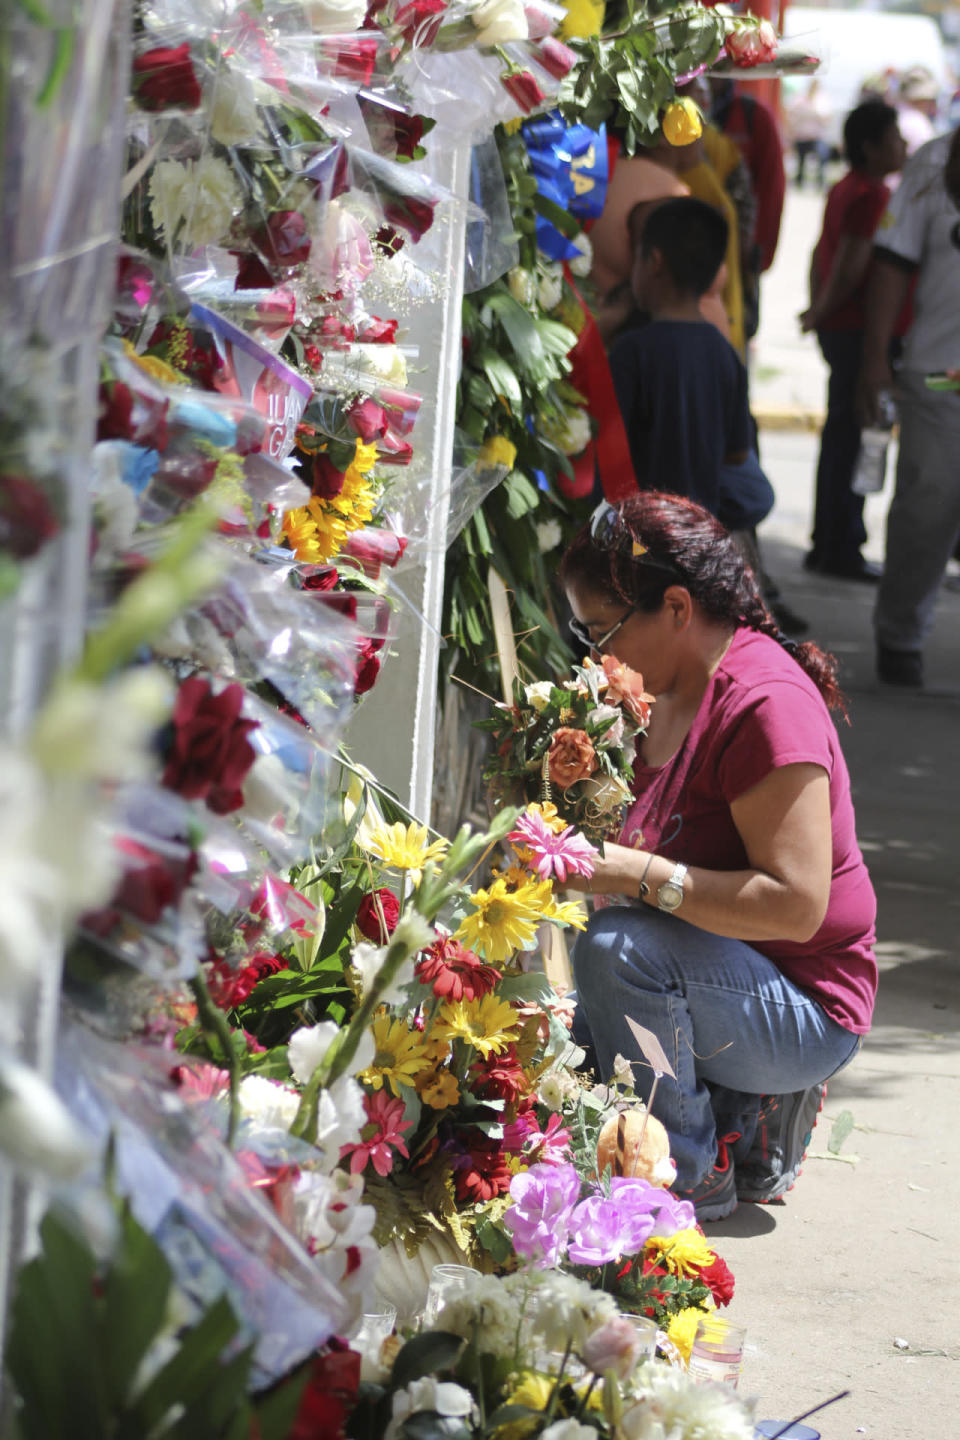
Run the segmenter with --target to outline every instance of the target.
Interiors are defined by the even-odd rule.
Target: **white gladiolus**
[[[247,75],[233,71],[222,71],[218,74],[210,108],[210,128],[213,138],[226,147],[243,144],[255,138],[259,129],[259,115],[252,82]]]
[[[324,1059],[331,1044],[339,1032],[339,1028],[334,1021],[325,1021],[310,1027],[301,1027],[292,1034],[288,1043],[287,1056],[292,1074],[297,1081],[304,1084],[308,1082],[317,1067]]]
[[[482,4],[471,13],[471,18],[478,31],[477,44],[482,47],[490,47],[518,40],[526,40],[529,36],[529,28],[524,6],[521,0],[485,0]]]
[[[361,994],[366,997],[387,955],[387,947],[377,947],[365,942],[360,942],[355,946],[351,956],[351,963],[358,972],[360,979]],[[405,987],[410,984],[413,978],[413,956],[403,963],[394,979],[382,993],[380,998],[383,1003],[390,1006],[403,1004],[406,1000]]]
[[[58,1181],[72,1180],[82,1171],[94,1154],[94,1143],[79,1127],[56,1093],[38,1073],[18,1062],[6,1061],[0,1067],[0,1154],[17,1168]]]
[[[147,749],[150,736],[170,715],[174,697],[172,680],[156,666],[140,666],[125,672],[105,686],[74,679],[57,686],[37,716],[30,743],[33,753],[45,771],[85,779],[111,781],[132,780],[147,774],[153,762]]]
[[[181,162],[173,159],[160,162],[154,169],[149,186],[151,213],[155,225],[162,230],[168,243],[177,242],[191,248],[216,242],[226,236],[234,216],[242,207],[242,195],[230,167],[225,160],[205,154],[200,159]]]

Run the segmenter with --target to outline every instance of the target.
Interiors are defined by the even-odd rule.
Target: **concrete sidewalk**
[[[960,766],[955,759],[960,728],[960,595],[944,592],[927,661],[931,687],[924,695],[883,689],[873,680],[872,587],[807,575],[800,563],[808,544],[817,435],[798,429],[761,433],[762,460],[778,494],[776,511],[760,530],[765,559],[791,606],[811,620],[811,636],[840,657],[852,724],[840,730],[853,781],[859,836],[878,893],[881,982],[875,1025],[859,1057],[833,1082],[799,1183],[785,1201],[769,1207],[746,1205],[707,1231],[737,1275],[732,1316],[747,1326],[748,1340],[741,1389],[758,1398],[757,1417],[789,1419],[844,1388],[852,1395],[809,1421],[826,1440],[955,1440],[960,1431],[960,1260],[950,1217],[960,1189],[960,1052],[960,967],[957,962],[960,902],[956,857],[960,803]],[[822,404],[823,368],[811,339],[800,337],[794,317],[804,304],[799,211],[819,221],[820,198],[791,195],[784,249],[763,296],[764,320],[753,393],[771,412],[790,403],[805,417]],[[868,555],[881,560],[888,492],[867,502]],[[833,1155],[830,1132],[846,1111],[854,1127]]]

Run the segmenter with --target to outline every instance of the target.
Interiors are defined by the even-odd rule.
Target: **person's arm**
[[[905,302],[912,277],[918,266],[891,252],[875,247],[873,257],[873,266],[867,290],[865,305],[866,321],[863,342],[863,358],[857,389],[857,408],[863,425],[869,425],[875,420],[877,413],[877,398],[881,391],[891,389],[893,381],[889,363],[889,347],[898,316]]]
[[[736,363],[736,380],[732,390],[728,412],[727,449],[724,456],[724,463],[730,465],[742,465],[750,453],[752,430],[749,410],[748,389],[748,379],[746,369],[737,356]]]
[[[828,906],[832,869],[832,838],[828,774],[819,764],[795,763],[776,768],[731,804],[731,814],[747,855],[750,867],[730,872],[690,866],[684,882],[684,900],[676,916],[709,933],[747,941],[782,940],[802,943],[811,939],[822,925]],[[568,886],[594,893],[624,894],[640,899],[640,884],[645,874],[648,892],[644,902],[657,908],[657,889],[673,875],[676,861],[645,851],[607,843],[590,880],[570,876]]]
[[[870,237],[848,234],[843,234],[840,239],[829,274],[823,284],[817,287],[810,307],[799,316],[801,328],[805,333],[818,328],[829,315],[854,293],[867,274],[872,252],[872,241]]]

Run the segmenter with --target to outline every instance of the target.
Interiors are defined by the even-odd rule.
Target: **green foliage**
[[[252,1349],[238,1347],[238,1323],[226,1298],[214,1302],[194,1324],[175,1333],[168,1318],[174,1283],[168,1263],[154,1240],[121,1204],[115,1246],[107,1263],[101,1263],[81,1236],[53,1210],[41,1222],[41,1252],[21,1269],[17,1280],[5,1357],[6,1374],[13,1388],[15,1421],[19,1440],[179,1440],[245,1440],[256,1422],[261,1440],[284,1440],[299,1402],[301,1385],[295,1381],[260,1404],[247,1397]]]

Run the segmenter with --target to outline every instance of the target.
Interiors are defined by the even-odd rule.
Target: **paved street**
[[[766,559],[791,605],[810,619],[813,637],[840,656],[853,724],[840,728],[853,779],[860,839],[878,892],[881,987],[875,1026],[860,1057],[833,1083],[800,1182],[784,1203],[769,1207],[743,1206],[728,1220],[707,1228],[738,1277],[734,1313],[749,1329],[742,1389],[759,1397],[757,1416],[789,1418],[845,1388],[853,1394],[811,1421],[826,1440],[957,1440],[960,1346],[956,1245],[950,1218],[960,1182],[956,1113],[960,1075],[960,968],[957,963],[960,905],[956,858],[960,796],[960,769],[955,756],[960,716],[960,596],[944,592],[928,660],[931,692],[921,695],[882,690],[873,679],[872,587],[807,575],[800,564],[808,539],[817,439],[809,430],[776,428],[761,433],[761,456],[779,497],[776,510],[760,531]],[[781,428],[792,411],[795,426],[822,407],[823,369],[813,339],[800,337],[794,316],[804,305],[806,265],[819,225],[822,198],[790,193],[780,254],[763,296],[764,319],[754,361],[755,406]],[[885,495],[868,500],[869,556],[881,560],[890,477]],[[834,1156],[828,1147],[833,1126],[846,1111],[854,1126]]]

